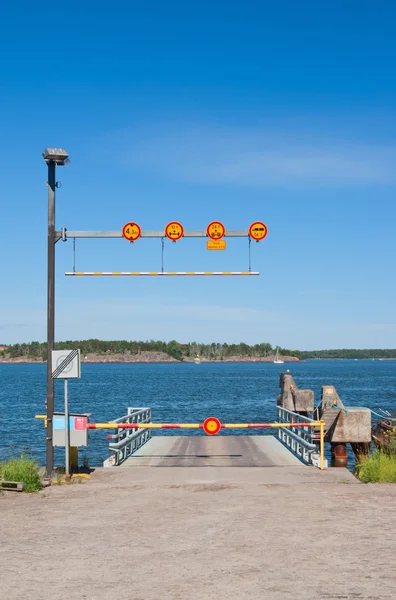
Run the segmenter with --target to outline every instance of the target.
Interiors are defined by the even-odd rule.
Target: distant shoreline
[[[109,356],[81,359],[81,364],[170,364],[168,363],[191,364],[195,363],[194,359],[188,358],[181,360],[177,360],[171,357],[152,359],[145,357],[139,359],[137,356],[133,358],[128,357],[122,358]],[[274,363],[274,357],[264,357],[260,358],[254,357],[227,357],[222,360],[218,359],[200,359],[200,364],[221,363]],[[379,359],[363,358],[326,358],[316,359],[310,358],[301,360],[296,357],[281,357],[284,363],[296,363],[326,361],[341,361],[345,360],[352,361],[374,361],[378,362],[385,361],[396,361],[396,358],[383,358]],[[43,360],[24,357],[20,357],[12,359],[0,358],[0,364],[47,364]]]
[[[152,353],[146,352],[139,355],[117,354],[102,355],[90,354],[81,357],[82,364],[129,364],[136,363],[140,364],[161,363],[195,363],[195,358],[187,357],[183,360],[178,360],[164,353]],[[204,363],[274,363],[275,356],[263,357],[246,357],[234,356],[221,359],[212,359],[201,358],[199,362]],[[0,358],[0,364],[46,364],[46,361],[40,359],[24,357],[18,357],[16,358]],[[296,362],[301,362],[297,357],[289,356],[282,356],[281,358],[285,363]]]

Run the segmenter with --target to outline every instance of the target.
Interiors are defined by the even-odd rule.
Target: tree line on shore
[[[178,360],[199,357],[211,360],[222,360],[230,357],[257,358],[272,357],[277,350],[268,343],[261,343],[250,345],[243,342],[236,344],[218,343],[214,342],[206,344],[195,342],[183,344],[173,340],[169,342],[159,341],[134,341],[118,340],[110,341],[94,339],[87,340],[56,342],[55,349],[80,349],[83,354],[139,354],[143,352],[162,352]],[[279,347],[280,356],[293,356],[301,360],[308,359],[383,359],[396,358],[396,349],[369,349],[365,350],[357,349],[343,349],[308,351],[292,350]],[[1,345],[0,357],[9,358],[19,358],[24,357],[37,360],[46,360],[47,344],[35,341],[28,343],[19,343],[11,345]]]

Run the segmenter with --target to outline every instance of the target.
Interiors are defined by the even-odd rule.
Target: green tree
[[[173,340],[167,344],[167,353],[174,358],[178,360],[183,360],[183,354],[181,345],[180,345],[177,341]]]

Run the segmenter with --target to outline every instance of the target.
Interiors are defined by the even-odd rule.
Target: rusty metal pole
[[[47,390],[46,407],[47,411],[46,448],[46,476],[51,478],[54,468],[53,445],[53,424],[54,402],[54,382],[52,378],[52,351],[54,346],[55,328],[55,245],[56,241],[55,220],[55,188],[57,187],[55,175],[57,165],[65,165],[69,163],[68,152],[62,148],[46,148],[42,155],[48,166],[48,221],[47,244],[47,379]]]
[[[55,309],[55,187],[56,183],[55,178],[56,164],[55,160],[47,160],[48,168],[48,229],[47,272],[47,402],[46,400],[47,408],[46,467],[46,473],[49,478],[52,474],[54,469],[53,442],[53,424],[54,402],[54,382],[52,378],[52,351],[54,346],[55,326],[55,317],[54,313]]]

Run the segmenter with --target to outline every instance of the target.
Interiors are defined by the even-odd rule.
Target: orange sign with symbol
[[[165,234],[168,238],[169,239],[173,241],[179,240],[184,234],[184,229],[182,225],[178,222],[169,222],[165,229]]]
[[[132,242],[137,240],[141,235],[141,229],[139,225],[133,222],[130,222],[123,226],[122,234],[125,239]]]
[[[265,238],[268,232],[266,225],[262,222],[255,222],[250,226],[249,231],[249,236],[253,239],[257,241],[259,241]]]
[[[224,225],[220,222],[212,222],[208,225],[207,230],[207,236],[214,240],[217,240],[222,238],[225,234],[225,229]]]
[[[203,426],[203,430],[209,435],[215,435],[219,432],[221,428],[221,424],[219,420],[217,418],[213,417],[209,417],[204,421]]]

